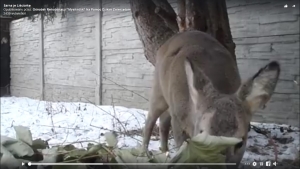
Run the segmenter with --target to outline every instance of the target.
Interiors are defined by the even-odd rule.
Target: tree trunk
[[[143,44],[145,55],[149,62],[155,65],[155,54],[159,47],[167,40],[177,32],[193,30],[199,30],[208,33],[219,41],[231,53],[234,60],[236,60],[235,53],[235,44],[232,39],[225,0],[177,0],[178,8],[178,17],[167,0],[130,0],[130,4],[133,18],[135,23],[136,29]]]
[[[142,42],[144,47],[144,51],[145,55],[149,62],[155,65],[155,54],[159,47],[168,39],[178,31],[176,20],[176,14],[173,9],[167,1],[168,0],[159,0],[155,1],[149,0],[130,0],[130,4],[133,18],[135,23],[136,29]],[[167,17],[166,21],[171,21],[167,23],[163,20],[161,16]]]

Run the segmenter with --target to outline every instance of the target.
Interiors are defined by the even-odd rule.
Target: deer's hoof
[[[154,158],[153,157],[153,156],[152,152],[147,149],[145,150],[143,151],[145,152],[142,152],[141,156],[146,156],[150,159]]]
[[[159,150],[163,153],[164,153],[168,152],[168,148],[167,147],[163,148],[164,147],[159,147]]]

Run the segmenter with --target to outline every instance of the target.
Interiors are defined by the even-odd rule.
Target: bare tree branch
[[[178,32],[178,26],[176,20],[176,14],[174,10],[170,4],[167,0],[152,0],[156,6],[155,13],[161,17],[164,21],[166,25],[167,26],[172,29],[174,33]]]
[[[166,24],[166,26],[170,28],[174,33],[178,32],[178,26],[176,20],[172,17],[174,16],[168,15],[170,14],[166,12],[166,11],[159,7],[156,7],[155,12],[155,13],[163,19],[165,24]],[[176,18],[176,15],[175,16]]]
[[[186,30],[186,20],[185,22],[186,16],[186,0],[179,0],[177,1],[178,9],[178,15],[176,19],[177,19],[178,27],[179,27],[179,31],[181,32]]]
[[[176,14],[173,8],[167,0],[152,0],[153,2],[156,6],[161,8],[168,13],[169,17],[170,15],[175,21],[176,17]]]
[[[221,16],[216,16],[216,18],[219,18],[220,26],[221,27],[217,33],[216,38],[219,41],[227,48],[232,55],[234,60],[236,61],[235,48],[236,46],[234,42],[233,41],[232,35],[231,33],[229,19],[226,4],[225,0],[221,0],[223,1],[217,1],[220,3],[217,3],[217,10],[219,11],[220,15]]]
[[[177,20],[180,32],[187,30],[199,30],[207,33],[211,35],[217,39],[225,48],[227,48],[232,55],[234,60],[236,60],[235,51],[235,44],[232,39],[230,28],[228,15],[225,0],[178,0],[178,15]]]
[[[235,43],[233,42],[230,28],[229,21],[226,4],[226,0],[186,0],[186,24],[189,29],[199,30],[207,33],[214,37],[226,48],[227,48],[232,55],[233,59],[236,60],[235,51]]]
[[[191,30],[197,30],[195,23],[195,19],[196,13],[195,5],[193,0],[186,0],[186,5],[185,3],[186,9],[186,17],[185,19],[186,29]]]

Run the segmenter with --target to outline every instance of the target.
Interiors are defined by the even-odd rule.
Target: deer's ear
[[[252,113],[253,113],[259,109],[264,107],[265,105],[270,99],[274,91],[279,77],[280,71],[280,66],[278,62],[273,61],[268,64],[264,67],[259,70],[254,76],[246,81],[240,88],[237,93],[239,98],[244,101],[248,104],[250,108]]]

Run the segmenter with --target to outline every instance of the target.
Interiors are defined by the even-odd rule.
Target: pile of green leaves
[[[73,144],[49,147],[47,142],[40,139],[32,140],[32,136],[30,131],[27,127],[19,126],[15,126],[14,128],[16,132],[16,139],[4,136],[1,136],[1,166],[9,166],[13,168],[19,168],[22,162],[57,163],[120,163],[123,165],[117,165],[113,168],[126,168],[126,163],[151,163],[152,167],[157,165],[157,167],[166,169],[170,167],[178,168],[178,165],[160,165],[156,163],[216,163],[225,163],[225,157],[220,152],[230,146],[232,146],[240,142],[241,140],[234,138],[211,136],[205,133],[202,133],[186,141],[180,148],[173,158],[166,157],[166,154],[158,151],[151,151],[154,156],[150,159],[146,156],[140,156],[143,154],[141,146],[134,148],[124,148],[122,149],[117,147],[118,139],[114,133],[108,132],[104,134],[107,144],[102,143],[92,144],[94,143],[89,143],[87,148],[76,148]],[[87,166],[81,165],[76,166],[58,165],[47,167],[50,169],[87,169]],[[140,166],[132,166],[129,168],[145,168],[145,166]],[[185,168],[192,168],[190,167],[186,166]]]
[[[16,139],[4,136],[1,135],[1,166],[9,166],[13,168],[16,168],[20,166],[22,162],[37,162],[43,160],[43,155],[37,150],[40,149],[46,149],[48,146],[46,142],[40,139],[32,140],[32,136],[30,131],[28,128],[21,126],[14,126],[14,128],[16,132]]]

